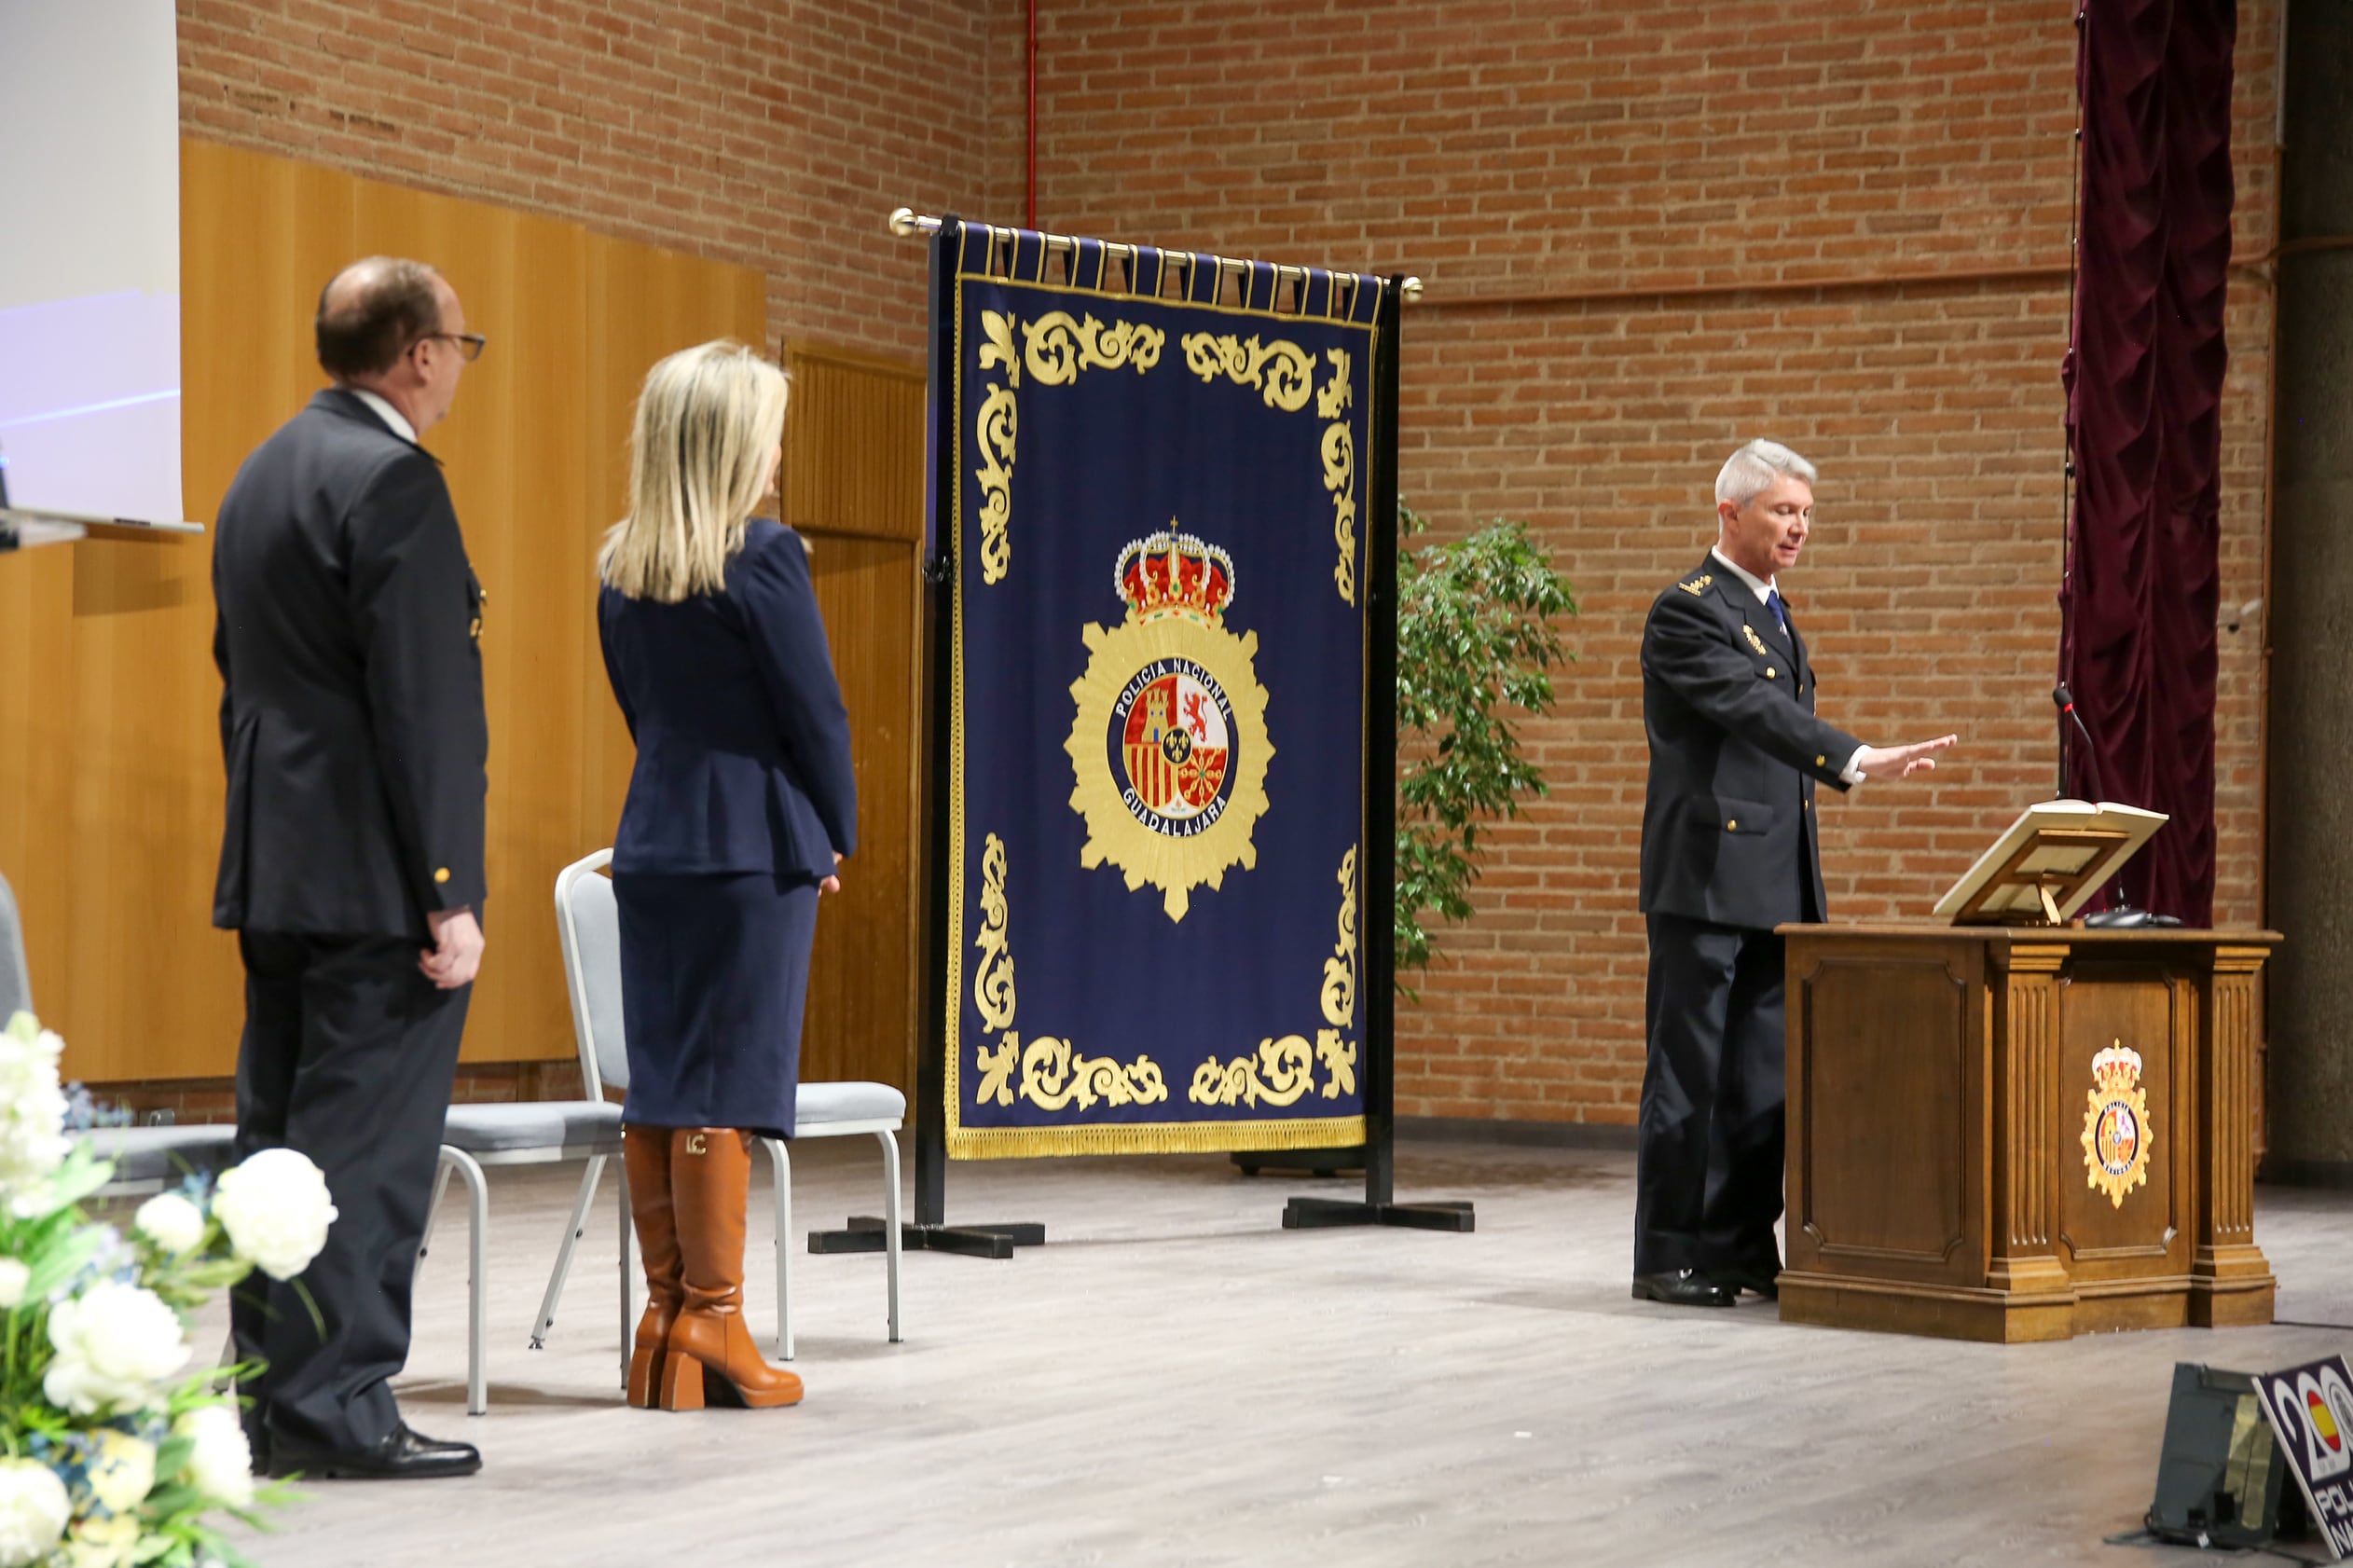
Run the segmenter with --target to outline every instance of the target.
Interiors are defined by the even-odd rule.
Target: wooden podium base
[[[2024,1292],[1915,1286],[1785,1272],[1780,1278],[1780,1314],[1782,1322],[2001,1343],[2021,1343],[2070,1339],[2078,1334],[2131,1329],[2256,1326],[2273,1322],[2276,1283],[2270,1276],[2226,1289],[2202,1288],[2191,1280],[2176,1277],[2058,1292]]]
[[[2252,1233],[2254,982],[2275,932],[1893,926],[1788,926],[1788,1268],[1779,1279],[1783,1321],[1995,1342],[2030,1342],[2119,1329],[2255,1325],[2272,1322],[2276,1282]]]

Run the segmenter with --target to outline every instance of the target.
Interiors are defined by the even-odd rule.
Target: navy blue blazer
[[[723,590],[667,605],[602,587],[598,604],[600,640],[612,687],[637,745],[636,762],[614,844],[615,873],[773,873],[819,878],[833,873],[833,857],[856,849],[856,799],[847,720],[801,539],[776,521],[755,517],[748,527],[742,549],[726,568]]]

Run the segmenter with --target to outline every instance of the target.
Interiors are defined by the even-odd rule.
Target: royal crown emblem
[[[1091,657],[1086,672],[1070,689],[1078,708],[1066,747],[1077,780],[1069,804],[1088,824],[1080,862],[1090,870],[1108,861],[1121,869],[1132,892],[1149,883],[1162,890],[1164,911],[1173,922],[1185,917],[1193,887],[1221,887],[1227,868],[1256,866],[1252,831],[1268,805],[1263,784],[1272,752],[1264,720],[1267,694],[1255,676],[1256,632],[1237,638],[1222,624],[1236,586],[1233,562],[1227,551],[1175,529],[1129,543],[1116,561],[1113,586],[1128,608],[1121,625],[1081,628]]]
[[[2140,1076],[2143,1060],[2138,1052],[2123,1046],[2120,1039],[2095,1054],[2091,1065],[2095,1085],[2087,1095],[2087,1108],[2081,1139],[2085,1155],[2088,1187],[2107,1193],[2113,1206],[2120,1208],[2127,1190],[2145,1184],[2154,1134]]]

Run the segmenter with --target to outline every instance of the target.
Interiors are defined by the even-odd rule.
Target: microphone
[[[2052,695],[2062,725],[2059,795],[2063,798],[2067,793],[2067,781],[2065,774],[2065,725],[2071,722],[2074,731],[2081,736],[2085,754],[2093,776],[2093,787],[2096,791],[2104,793],[2096,745],[2076,707],[2075,700],[2067,684],[2062,681],[2054,687]]]

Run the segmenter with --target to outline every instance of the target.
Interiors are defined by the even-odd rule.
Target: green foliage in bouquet
[[[129,1232],[89,1217],[83,1205],[112,1176],[112,1166],[62,1131],[66,1107],[56,1070],[62,1041],[21,1012],[0,1033],[0,1568],[194,1568],[242,1562],[213,1522],[222,1516],[261,1526],[262,1509],[286,1500],[282,1487],[257,1489],[235,1400],[212,1389],[214,1379],[250,1369],[188,1374],[190,1319],[203,1303],[258,1266],[278,1279],[295,1278],[322,1246],[334,1211],[318,1167],[292,1149],[263,1150],[209,1186],[196,1177],[141,1204]]]
[[[1540,717],[1555,701],[1550,669],[1575,658],[1552,625],[1554,617],[1576,613],[1571,587],[1521,522],[1497,519],[1459,541],[1399,551],[1397,693],[1400,768],[1396,876],[1395,942],[1398,991],[1414,999],[1406,973],[1428,966],[1432,947],[1425,915],[1461,923],[1474,913],[1468,895],[1480,871],[1480,823],[1519,814],[1522,795],[1549,793],[1540,768],[1522,752],[1512,711]],[[1423,519],[1400,502],[1398,520],[1401,543],[1426,527]]]

